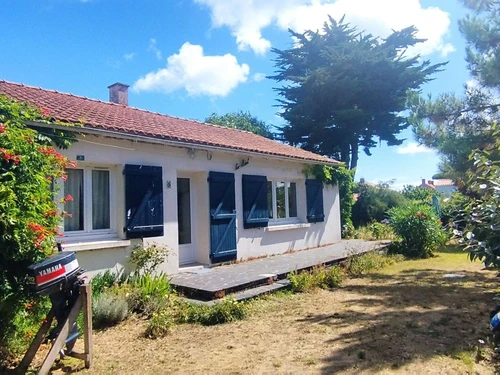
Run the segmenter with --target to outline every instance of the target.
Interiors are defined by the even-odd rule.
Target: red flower
[[[64,198],[64,202],[73,201],[73,197],[69,194]]]
[[[69,161],[67,164],[68,167],[72,168],[76,168],[77,166],[77,162],[75,161]]]
[[[0,124],[0,134],[4,133],[6,130],[6,126],[4,124]]]
[[[43,109],[42,114],[42,116],[47,117],[51,116],[50,115],[50,109]]]
[[[61,177],[63,181],[66,181],[68,177],[68,175],[62,175],[62,177]]]
[[[52,216],[56,216],[58,214],[57,210],[51,210],[47,211],[44,215],[45,217]]]

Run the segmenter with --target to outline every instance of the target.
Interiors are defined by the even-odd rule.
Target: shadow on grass
[[[439,253],[452,254],[467,254],[467,251],[464,251],[464,247],[457,245],[448,245],[441,248],[440,248],[436,255],[439,256]]]
[[[421,269],[419,270],[407,270],[396,276],[376,275],[365,276],[370,282],[362,285],[356,284],[348,285],[343,289],[361,297],[343,303],[353,308],[341,313],[309,316],[299,321],[331,326],[338,332],[326,342],[333,347],[339,347],[325,361],[323,372],[329,374],[348,369],[367,370],[398,368],[418,359],[423,360],[440,355],[453,356],[456,352],[466,351],[478,345],[478,340],[488,336],[489,311],[494,307],[493,298],[497,284],[491,276],[476,272],[463,272],[467,278],[458,280],[443,278],[444,271]]]

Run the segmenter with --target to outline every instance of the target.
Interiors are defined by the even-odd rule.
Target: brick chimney
[[[129,85],[123,84],[118,82],[108,86],[109,92],[109,101],[113,103],[120,104],[127,106],[128,106],[128,89]]]

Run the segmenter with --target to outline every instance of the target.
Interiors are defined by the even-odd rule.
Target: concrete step
[[[264,295],[276,292],[280,290],[284,290],[290,285],[290,281],[288,279],[284,279],[276,282],[272,284],[259,286],[245,290],[234,293],[226,297],[233,298],[237,301],[243,301],[255,298]],[[198,300],[196,299],[184,298],[185,301],[196,304],[201,304],[211,306],[220,301],[220,299],[216,300],[206,301]]]

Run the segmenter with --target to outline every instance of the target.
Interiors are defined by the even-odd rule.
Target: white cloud
[[[228,54],[221,56],[208,56],[204,55],[202,46],[185,43],[180,49],[178,53],[168,57],[166,68],[159,69],[158,71],[149,73],[135,82],[133,89],[137,91],[158,91],[168,93],[184,89],[190,95],[226,96],[239,84],[247,81],[250,69],[247,64],[239,64],[235,56]]]
[[[254,73],[252,77],[255,82],[259,82],[265,79],[266,78],[266,74],[262,73]]]
[[[433,152],[433,150],[424,146],[425,145],[419,145],[419,144],[415,142],[411,142],[403,146],[401,146],[396,149],[396,153],[401,154],[405,154],[412,155],[422,153],[426,153]]]
[[[213,27],[228,27],[235,38],[239,49],[244,50],[252,49],[256,54],[264,54],[271,48],[271,42],[263,36],[263,30],[271,26],[276,26],[284,30],[290,28],[298,32],[321,29],[329,14],[338,21],[345,14],[346,20],[359,28],[380,37],[386,37],[394,30],[400,30],[414,24],[419,30],[417,37],[428,40],[415,46],[409,53],[427,55],[437,51],[444,56],[454,51],[454,47],[446,41],[450,23],[449,14],[436,7],[423,7],[419,0],[286,0],[194,0],[198,3],[210,8]]]
[[[162,58],[162,53],[157,46],[157,42],[155,38],[152,38],[149,40],[148,51],[151,52],[155,54],[158,60],[161,60]]]
[[[125,60],[130,61],[134,59],[136,55],[133,51],[132,53],[128,53],[123,55],[123,57]]]

